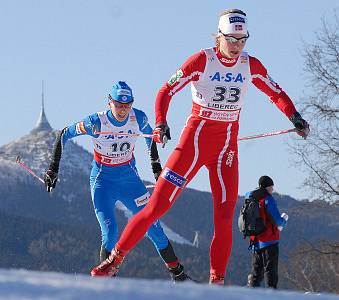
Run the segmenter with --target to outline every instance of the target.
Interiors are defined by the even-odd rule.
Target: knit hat
[[[113,84],[112,90],[111,91],[111,95],[112,99],[122,103],[128,103],[133,102],[134,98],[133,99],[132,89],[128,86],[126,82],[122,81],[118,81],[117,83]]]
[[[265,188],[271,186],[275,185],[274,184],[273,180],[268,176],[266,175],[260,177],[258,183],[259,187],[261,187]]]

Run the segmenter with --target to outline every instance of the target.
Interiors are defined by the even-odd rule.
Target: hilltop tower
[[[45,114],[44,105],[44,81],[42,81],[42,85],[41,104],[41,109],[39,117],[37,122],[35,126],[31,131],[31,133],[34,133],[42,131],[53,131],[53,130],[49,123]]]

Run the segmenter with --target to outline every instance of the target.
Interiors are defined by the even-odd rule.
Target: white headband
[[[247,35],[248,32],[247,27],[247,19],[244,15],[236,13],[231,13],[226,15],[222,15],[219,20],[218,31],[220,35],[220,32],[224,34],[232,34],[236,33],[243,34]]]

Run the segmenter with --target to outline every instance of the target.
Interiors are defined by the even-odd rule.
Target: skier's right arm
[[[163,143],[171,139],[170,134],[170,130],[167,124],[166,118],[169,105],[171,100],[174,95],[185,87],[189,82],[194,81],[198,81],[200,74],[204,72],[206,63],[206,55],[204,51],[200,51],[189,58],[161,88],[158,93],[156,98],[155,107],[155,126],[153,134],[154,134],[154,140],[158,143]]]
[[[97,114],[94,114],[87,117],[83,120],[63,129],[59,132],[58,132],[55,140],[52,154],[52,158],[48,168],[44,176],[45,185],[48,192],[50,192],[55,188],[58,177],[59,168],[59,164],[61,159],[64,146],[69,139],[82,135],[89,135],[94,136],[94,128],[99,131],[101,126],[100,120]]]

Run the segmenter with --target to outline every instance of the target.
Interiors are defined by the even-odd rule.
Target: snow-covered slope
[[[87,300],[100,299],[129,300],[135,299],[142,300],[186,300],[190,299],[199,300],[219,299],[236,300],[261,300],[265,299],[286,300],[326,300],[339,299],[339,296],[327,294],[306,294],[294,292],[267,290],[261,289],[252,289],[237,287],[228,287],[210,286],[206,284],[184,283],[175,285],[171,282],[167,281],[151,280],[142,280],[122,278],[111,279],[93,278],[83,275],[73,275],[58,273],[35,272],[22,270],[8,270],[0,269],[0,299],[13,300],[44,300],[48,299],[52,300],[75,299]]]

